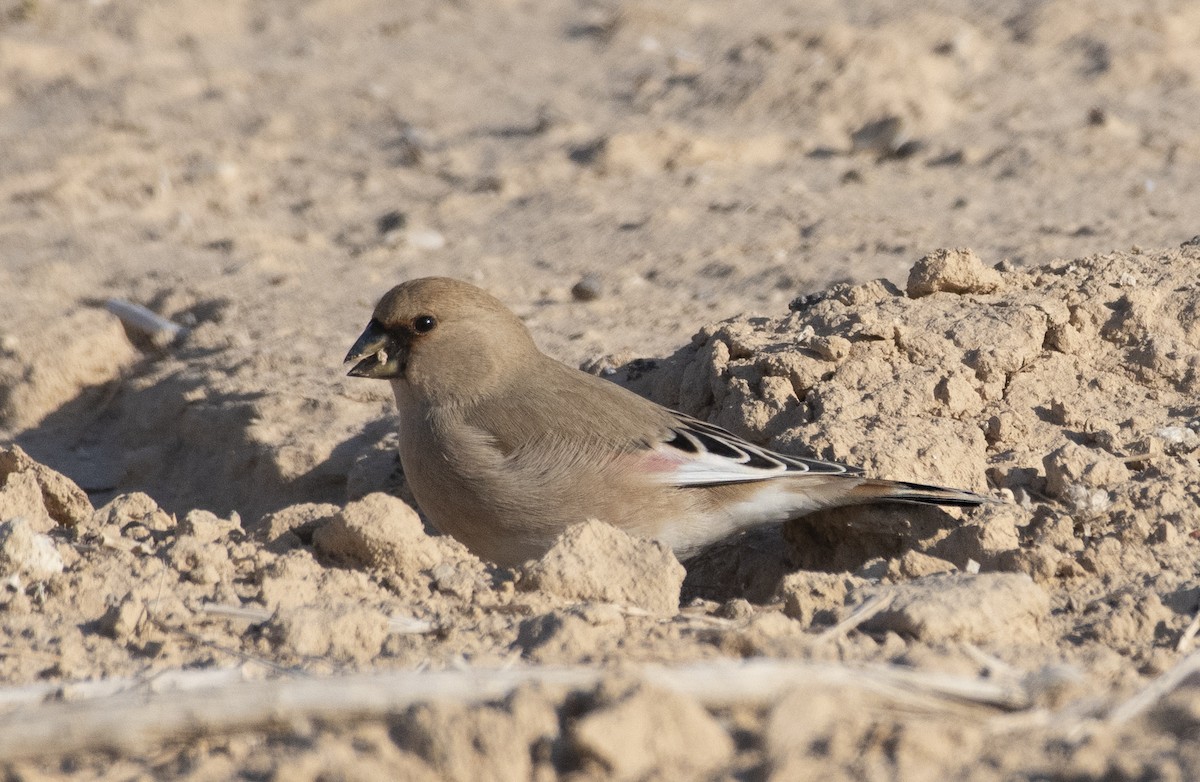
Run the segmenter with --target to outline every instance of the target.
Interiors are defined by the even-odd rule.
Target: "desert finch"
[[[351,376],[390,380],[399,412],[400,456],[404,474],[418,503],[433,524],[483,558],[510,566],[541,555],[568,526],[595,517],[635,535],[660,540],[685,559],[712,543],[754,526],[785,521],[821,508],[884,501],[972,507],[986,501],[980,495],[956,489],[867,478],[859,470],[836,463],[779,454],[754,445],[722,429],[658,405],[608,381],[563,365],[540,352],[522,321],[495,298],[473,285],[451,279],[431,277],[409,281],[392,289],[379,302],[367,327],[346,356]]]

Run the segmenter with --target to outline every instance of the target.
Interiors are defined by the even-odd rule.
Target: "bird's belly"
[[[688,503],[688,510],[672,523],[662,527],[654,537],[672,548],[680,560],[692,556],[714,543],[750,529],[764,525],[779,523],[805,515],[821,507],[820,503],[808,501],[777,480],[708,487],[684,488],[683,492],[694,492],[693,501]]]

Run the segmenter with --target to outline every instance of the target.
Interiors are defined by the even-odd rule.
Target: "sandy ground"
[[[9,778],[209,779],[530,778],[1188,779],[1200,775],[1200,696],[1190,680],[1200,590],[1200,200],[1200,6],[1187,2],[845,3],[597,2],[0,2],[0,762]],[[344,377],[340,361],[379,295],[399,280],[432,273],[484,285],[523,316],[545,351],[777,449],[846,461],[883,476],[946,483],[989,493],[998,502],[971,513],[889,508],[828,513],[722,545],[683,568],[658,546],[593,526],[575,529],[543,560],[514,571],[492,568],[422,526],[397,472],[387,386]],[[110,297],[145,306],[188,330],[169,346],[125,326],[103,306]],[[338,697],[294,695],[331,681]]]

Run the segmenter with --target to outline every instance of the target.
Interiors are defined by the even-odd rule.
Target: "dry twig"
[[[895,598],[895,592],[885,592],[870,599],[861,604],[848,616],[833,626],[821,633],[817,638],[817,642],[827,642],[844,636],[889,607]]]
[[[1151,707],[1193,675],[1200,672],[1200,652],[1194,652],[1183,659],[1172,668],[1161,675],[1125,701],[1119,704],[1109,712],[1106,722],[1111,725],[1120,725],[1138,716]]]
[[[155,348],[164,349],[173,344],[188,331],[183,327],[157,314],[145,307],[122,299],[110,298],[105,301],[105,308],[119,318],[126,327],[145,336]]]
[[[205,614],[254,623],[262,623],[268,621],[274,616],[274,612],[267,609],[243,606],[236,606],[211,603],[204,603],[199,610]],[[394,614],[388,618],[389,632],[397,634],[423,634],[432,632],[437,629],[433,623],[410,616],[399,614]]]
[[[594,687],[609,673],[589,667],[513,668],[502,670],[467,670],[378,672],[338,676],[246,680],[238,669],[237,681],[227,681],[228,673],[180,671],[172,675],[170,692],[155,691],[151,680],[136,682],[126,680],[74,701],[31,704],[0,716],[0,760],[63,754],[88,749],[126,750],[199,735],[290,726],[299,718],[340,721],[381,716],[423,701],[487,702],[502,699],[522,685],[533,683],[553,688],[584,689]],[[952,712],[967,706],[992,710],[1021,708],[1026,699],[1011,686],[992,681],[912,670],[895,666],[855,666],[843,664],[758,660],[737,662],[702,663],[676,668],[648,666],[632,672],[649,684],[691,696],[710,708],[773,702],[791,688],[834,687],[863,689],[885,698],[895,708]],[[20,687],[21,696],[13,700],[0,690],[0,702],[30,702],[33,691]],[[201,677],[205,682],[199,689],[187,685]]]
[[[1200,610],[1198,610],[1193,617],[1189,624],[1181,635],[1176,645],[1176,652],[1186,652],[1190,647],[1198,632],[1200,632]]]

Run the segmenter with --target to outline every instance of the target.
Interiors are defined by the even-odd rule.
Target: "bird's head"
[[[539,354],[528,331],[519,318],[494,297],[473,285],[449,278],[429,277],[407,281],[386,293],[375,308],[371,321],[347,354],[345,362],[356,362],[348,374],[354,377],[385,379],[407,386],[409,392],[435,405],[468,402],[503,388],[531,356]]]

